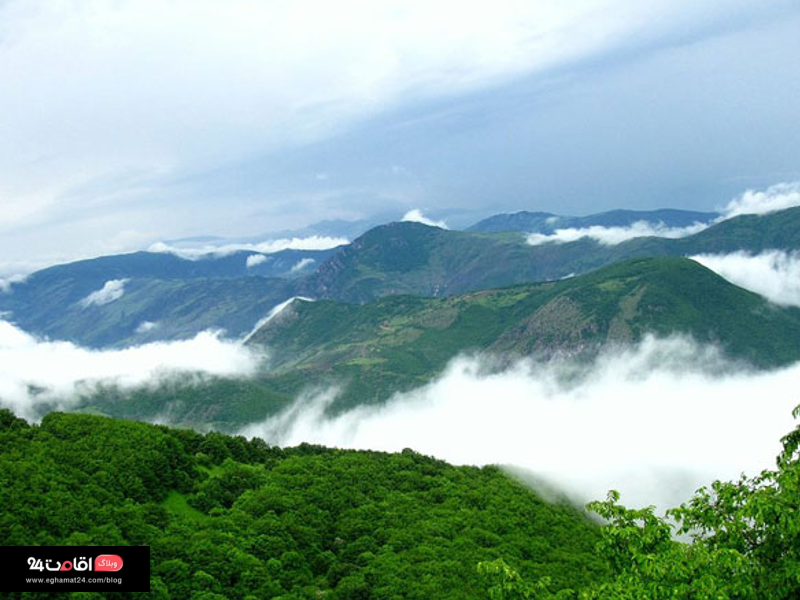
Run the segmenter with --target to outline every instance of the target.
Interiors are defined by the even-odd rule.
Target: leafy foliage
[[[151,596],[159,598],[280,598],[284,600],[306,598],[483,598],[482,580],[473,565],[505,556],[528,578],[549,577],[554,590],[603,578],[607,572],[592,550],[599,539],[599,528],[568,504],[548,504],[496,468],[455,467],[408,450],[397,454],[335,450],[306,445],[286,450],[213,432],[207,434],[86,415],[51,413],[33,427],[6,411],[0,411],[0,540],[6,545],[149,545],[151,549]]]
[[[777,461],[777,469],[765,471],[752,478],[743,477],[733,482],[715,482],[709,487],[700,489],[690,501],[659,518],[653,508],[629,509],[619,504],[619,493],[611,491],[606,500],[591,503],[588,507],[607,521],[597,548],[613,575],[609,581],[598,582],[578,592],[565,590],[552,594],[542,579],[534,587],[501,560],[479,564],[479,571],[492,577],[487,585],[489,597],[506,600],[536,598],[577,598],[584,600],[792,600],[800,597],[800,426],[783,438],[783,449]],[[676,534],[689,537],[690,541],[676,541]]]

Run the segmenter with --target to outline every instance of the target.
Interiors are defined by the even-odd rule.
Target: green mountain
[[[584,228],[593,226],[612,227],[625,227],[641,221],[653,224],[661,224],[668,227],[684,227],[699,223],[709,223],[718,217],[718,213],[691,211],[672,209],[659,209],[650,211],[614,210],[581,217],[557,215],[552,213],[520,211],[515,213],[505,213],[492,216],[477,223],[466,230],[476,232],[516,232],[549,234],[557,229],[570,228]]]
[[[291,295],[291,283],[284,279],[257,277],[216,279],[200,278],[187,280],[173,279],[132,279],[124,284],[124,292],[121,298],[102,305],[85,305],[80,301],[84,297],[81,283],[71,280],[59,280],[53,285],[45,286],[46,293],[15,291],[7,296],[4,308],[12,313],[12,319],[25,330],[56,339],[74,341],[84,346],[101,347],[130,345],[165,339],[183,339],[207,329],[224,329],[232,337],[242,337],[276,305]]]
[[[679,239],[649,237],[637,238],[612,246],[587,239],[562,244],[550,243],[534,246],[527,244],[525,235],[517,233],[475,233],[443,230],[414,223],[395,223],[375,228],[334,255],[313,274],[296,284],[305,296],[361,302],[392,294],[411,294],[427,296],[444,296],[526,282],[553,280],[590,271],[622,260],[652,256],[683,256],[706,252],[759,251],[767,249],[800,249],[800,207],[761,216],[747,215],[720,222],[697,234]]]
[[[206,434],[85,415],[50,413],[37,427],[0,410],[0,539],[4,545],[143,545],[151,547],[151,598],[170,599],[331,598],[400,598],[485,599],[487,586],[476,571],[477,562],[505,557],[527,578],[551,577],[551,590],[582,587],[607,579],[606,567],[593,549],[600,538],[599,527],[567,503],[549,504],[496,468],[455,467],[408,450],[396,454],[328,449],[309,445],[285,449],[216,433]],[[47,593],[47,598],[71,598],[75,595]]]
[[[124,394],[112,390],[84,399],[81,408],[127,418],[164,418],[186,424],[210,424],[228,431],[275,414],[309,386],[341,385],[343,392],[331,408],[335,411],[366,403],[381,403],[397,391],[408,390],[432,380],[457,354],[478,351],[508,360],[524,356],[550,357],[556,354],[588,359],[605,344],[636,342],[648,333],[663,336],[682,333],[702,342],[716,343],[730,356],[765,368],[800,360],[800,309],[776,307],[757,295],[734,286],[701,265],[683,257],[629,260],[582,276],[554,282],[523,285],[444,298],[393,296],[360,305],[326,300],[315,302],[294,301],[252,336],[248,343],[268,348],[272,361],[269,372],[254,380],[216,381],[200,387],[175,387]]]
[[[24,330],[43,336],[76,342],[90,347],[121,346],[157,340],[186,338],[206,329],[224,329],[233,337],[243,336],[276,305],[292,295],[291,280],[303,275],[335,253],[335,249],[322,251],[286,250],[270,254],[240,252],[219,256],[207,255],[191,261],[168,253],[140,252],[92,259],[51,267],[34,273],[23,282],[12,285],[11,293],[0,294],[0,312],[11,313],[8,317]],[[112,280],[124,281],[122,296],[110,302],[86,305],[85,299]],[[155,325],[142,327],[145,322]]]
[[[295,302],[255,334],[249,343],[266,345],[275,357],[273,377],[305,382],[318,380],[323,375],[350,382],[342,402],[349,404],[385,399],[393,390],[410,388],[426,381],[459,353],[478,350],[509,357],[590,354],[605,344],[636,342],[648,333],[664,336],[681,332],[699,341],[719,344],[729,355],[762,366],[774,366],[800,359],[800,310],[777,308],[758,296],[731,284],[696,262],[684,258],[636,259],[612,265],[580,277],[554,282],[524,285],[440,299],[393,296],[362,305],[333,302]]]
[[[271,255],[276,265],[283,259],[281,277],[243,276],[247,270],[245,255],[210,261],[187,261],[168,255],[141,254],[112,257],[57,267],[33,274],[26,282],[13,285],[10,293],[0,293],[0,311],[28,332],[92,346],[117,346],[161,339],[185,338],[209,327],[225,329],[231,337],[243,336],[275,305],[294,296],[362,303],[386,296],[402,294],[431,297],[449,297],[473,291],[539,281],[555,280],[588,272],[613,263],[634,258],[745,250],[753,252],[770,249],[800,250],[800,207],[761,216],[742,216],[721,222],[695,235],[680,239],[638,238],[610,247],[589,239],[563,244],[529,245],[521,233],[482,233],[451,231],[415,223],[393,223],[375,228],[335,252],[302,255],[320,266],[308,276],[296,277],[289,266],[302,254]],[[124,294],[112,302],[86,307],[81,301],[113,279],[126,279]],[[158,328],[140,327],[145,323],[158,323]]]

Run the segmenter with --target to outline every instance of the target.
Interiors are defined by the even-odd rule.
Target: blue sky
[[[44,2],[5,0],[0,11],[0,275],[66,259],[143,248],[160,239],[206,234],[245,236],[303,226],[315,220],[401,214],[415,207],[457,226],[494,212],[526,209],[581,214],[614,208],[718,208],[745,190],[800,179],[800,5],[792,1],[660,1],[584,0],[570,3],[521,1],[473,2],[182,0],[143,3],[130,0]]]

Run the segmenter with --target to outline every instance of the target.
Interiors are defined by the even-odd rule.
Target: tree
[[[590,592],[586,597],[651,600],[665,599],[722,600],[788,600],[800,597],[800,428],[796,428],[782,439],[783,450],[777,459],[777,470],[766,470],[754,478],[742,477],[736,482],[715,482],[709,487],[698,490],[691,500],[678,508],[667,511],[667,518],[656,517],[652,507],[633,511],[618,504],[619,494],[613,490],[605,501],[591,503],[588,508],[607,520],[599,550],[608,562],[614,574],[614,579]],[[673,541],[674,533],[691,536],[691,544]],[[796,419],[800,413],[799,407],[793,413]]]

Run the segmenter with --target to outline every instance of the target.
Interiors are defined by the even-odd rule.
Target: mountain
[[[191,259],[183,258],[167,252],[140,252],[102,257],[53,266],[36,272],[24,281],[29,286],[48,285],[54,282],[69,279],[83,285],[83,290],[93,289],[110,279],[133,278],[147,278],[185,280],[203,278],[228,278],[248,276],[277,277],[295,277],[302,273],[292,270],[299,262],[310,260],[319,265],[335,253],[337,248],[327,250],[285,250],[268,254],[249,251],[238,251],[219,255],[207,254]],[[20,289],[24,285],[18,284],[15,288]]]
[[[11,313],[7,317],[27,331],[57,339],[67,340],[94,347],[132,344],[161,339],[175,339],[189,337],[205,329],[224,329],[233,337],[245,335],[274,305],[293,295],[290,279],[299,277],[336,252],[332,249],[323,251],[287,250],[270,254],[239,252],[221,256],[205,256],[196,260],[189,260],[167,253],[140,252],[81,261],[56,266],[36,272],[22,282],[13,285],[10,293],[0,294],[0,311]],[[108,282],[117,282],[120,294],[118,298],[87,304],[87,298],[103,289]]]
[[[392,294],[411,294],[429,296],[444,296],[526,282],[552,280],[587,272],[621,260],[651,256],[684,256],[700,253],[742,250],[757,252],[767,249],[800,249],[800,207],[760,216],[746,215],[720,222],[699,233],[680,239],[649,237],[635,238],[616,245],[605,245],[588,238],[568,243],[549,243],[533,246],[519,233],[482,233],[451,231],[414,223],[393,223],[373,229],[336,253],[315,272],[298,283],[299,294],[316,298],[330,298],[353,302],[362,302]]]
[[[108,390],[84,399],[79,408],[126,418],[145,419],[159,418],[188,425],[211,425],[228,431],[278,413],[306,388],[338,385],[342,392],[330,409],[336,411],[363,404],[385,402],[394,392],[413,389],[435,378],[456,355],[480,351],[506,363],[523,356],[571,356],[581,360],[591,358],[603,345],[636,342],[649,333],[660,336],[686,334],[699,341],[717,344],[729,356],[760,367],[774,367],[800,359],[800,309],[775,307],[759,296],[732,285],[698,263],[684,258],[635,259],[562,281],[522,285],[444,298],[392,296],[360,305],[327,300],[291,303],[250,337],[249,344],[267,347],[272,360],[269,370],[254,380],[218,380],[199,386],[144,389],[131,394]]]
[[[494,287],[520,282],[538,280],[541,269],[529,260],[532,248],[518,234],[478,234],[446,230],[413,222],[397,222],[374,228],[345,247],[323,264],[315,273],[298,283],[299,294],[316,298],[331,298],[353,302],[362,302],[390,294],[411,294],[427,296],[446,296],[472,289]],[[513,266],[514,273],[510,272],[509,265]]]
[[[457,354],[477,350],[508,357],[590,354],[605,344],[636,342],[647,333],[659,335],[688,334],[698,341],[719,344],[729,355],[762,366],[776,366],[800,359],[800,310],[775,307],[761,297],[733,285],[692,260],[682,258],[636,259],[605,267],[590,274],[561,281],[511,287],[440,299],[392,296],[359,306],[329,301],[293,303],[251,337],[249,342],[269,347],[275,359],[273,377],[297,381],[298,385],[328,377],[349,383],[342,403],[349,405],[388,397],[394,389],[409,389],[428,380]]]
[[[150,596],[167,599],[326,598],[437,598],[484,599],[487,585],[476,569],[478,562],[501,556],[511,559],[523,575],[533,580],[549,576],[552,589],[577,588],[604,581],[608,574],[601,557],[594,551],[601,529],[581,511],[564,502],[548,503],[496,467],[458,467],[406,450],[396,453],[339,450],[307,445],[284,449],[268,446],[264,441],[83,415],[51,413],[35,426],[0,410],[1,538],[5,545],[137,545],[151,548]],[[47,594],[48,599],[75,597],[67,593]]]
[[[556,215],[552,213],[524,211],[494,215],[469,227],[467,231],[490,233],[495,232],[513,232],[549,234],[557,229],[574,228],[585,228],[593,226],[612,227],[624,227],[643,221],[654,225],[661,224],[667,227],[685,227],[700,223],[709,223],[719,217],[719,213],[690,211],[673,209],[660,209],[650,211],[614,210],[581,217]]]
[[[226,329],[232,337],[244,336],[274,305],[294,296],[362,303],[390,295],[405,294],[432,297],[444,297],[528,282],[558,280],[632,258],[693,255],[699,253],[800,249],[800,207],[764,215],[745,215],[719,222],[696,234],[680,239],[640,237],[615,245],[605,245],[588,238],[569,243],[527,244],[526,236],[517,232],[487,233],[452,231],[410,222],[392,223],[372,229],[348,245],[328,251],[288,251],[267,255],[249,253],[192,261],[165,254],[141,253],[104,258],[53,267],[37,273],[11,287],[11,293],[0,293],[0,312],[29,332],[94,346],[119,345],[192,336],[206,327]],[[112,302],[86,307],[81,302],[113,280],[123,293]],[[312,261],[307,276],[292,270],[303,261]],[[247,258],[266,255],[264,262],[248,269]],[[139,325],[156,322],[164,326],[142,330]],[[280,274],[276,277],[253,277],[258,274]]]
[[[374,227],[392,220],[399,216],[393,212],[383,212],[366,219],[353,220],[333,219],[319,221],[297,229],[287,229],[268,232],[253,236],[237,237],[224,237],[209,235],[188,237],[163,241],[169,246],[185,249],[203,248],[211,245],[221,247],[238,244],[257,244],[272,240],[300,238],[321,237],[354,239]]]

